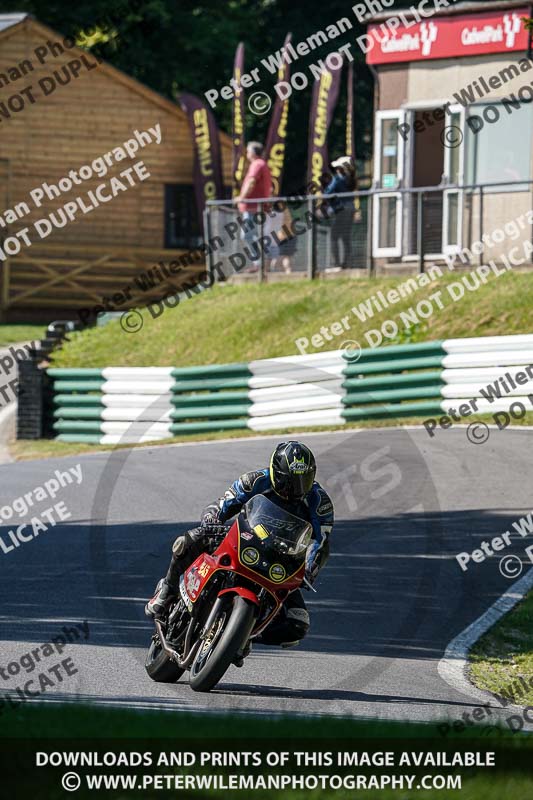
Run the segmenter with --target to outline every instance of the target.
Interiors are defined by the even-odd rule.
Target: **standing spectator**
[[[278,259],[280,260],[283,271],[287,274],[291,272],[291,258],[295,253],[297,248],[295,235],[292,231],[292,217],[288,208],[285,204],[283,210],[275,212],[273,220],[271,224],[272,233],[276,233],[277,243],[274,242],[271,249],[271,254],[272,260],[270,266],[270,271],[276,271]]]
[[[352,233],[353,199],[349,197],[336,198],[331,205],[334,215],[331,232],[333,256],[335,267],[343,269],[349,268],[352,263]],[[355,176],[355,169],[352,159],[348,156],[342,156],[330,164],[336,173],[323,193],[327,195],[354,191],[356,183]],[[342,243],[342,257],[339,249]]]
[[[257,228],[253,218],[254,213],[260,210],[266,213],[268,212],[267,206],[263,204],[261,208],[257,202],[249,202],[256,198],[272,197],[272,183],[270,170],[267,163],[263,157],[263,144],[253,141],[247,144],[246,155],[250,164],[243,182],[240,193],[236,200],[238,208],[247,224],[242,236],[244,240],[255,247],[253,266],[244,271],[249,272],[257,272],[260,266],[260,255]]]

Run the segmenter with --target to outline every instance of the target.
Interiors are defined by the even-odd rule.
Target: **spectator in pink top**
[[[268,212],[268,206],[252,201],[256,198],[270,197],[272,193],[272,183],[270,170],[263,156],[263,145],[258,142],[248,142],[246,150],[246,155],[250,164],[243,182],[240,193],[236,200],[239,209],[245,222],[242,238],[249,244],[254,246],[252,262],[253,266],[246,272],[256,272],[260,265],[260,252],[258,243],[258,233],[256,224],[253,218],[255,212],[260,211]]]

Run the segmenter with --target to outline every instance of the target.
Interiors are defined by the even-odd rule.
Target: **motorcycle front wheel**
[[[254,624],[254,607],[250,602],[235,594],[231,603],[222,607],[210,630],[202,643],[190,669],[190,685],[193,690],[200,692],[208,692],[217,684],[231,664],[238,651],[246,644]]]
[[[176,683],[184,671],[173,661],[169,657],[163,650],[158,637],[154,635],[149,649],[145,663],[145,669],[152,680],[156,682],[171,683]]]

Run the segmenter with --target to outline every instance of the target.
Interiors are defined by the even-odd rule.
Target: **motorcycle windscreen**
[[[270,538],[270,545],[275,545],[280,552],[293,556],[300,556],[304,554],[312,536],[312,528],[310,523],[292,514],[271,501],[263,495],[257,495],[247,502],[245,508],[246,518],[251,529],[262,539]]]

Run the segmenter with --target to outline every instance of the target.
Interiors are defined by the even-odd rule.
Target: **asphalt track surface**
[[[242,669],[232,668],[211,694],[193,693],[184,677],[176,686],[153,683],[142,666],[153,627],[143,612],[144,603],[167,566],[173,537],[195,524],[205,503],[220,494],[241,472],[264,465],[278,437],[138,449],[0,466],[0,508],[49,479],[56,469],[82,464],[83,484],[66,486],[54,501],[63,500],[73,517],[6,554],[0,552],[1,578],[0,667],[61,633],[62,626],[88,620],[91,632],[86,642],[69,644],[61,657],[71,656],[78,672],[42,695],[43,700],[77,699],[143,707],[157,705],[181,710],[348,715],[415,720],[457,719],[479,705],[479,699],[450,687],[436,670],[448,642],[484,612],[513,583],[500,574],[496,557],[461,572],[454,555],[511,528],[512,522],[531,509],[531,430],[492,431],[489,441],[480,446],[468,442],[464,428],[454,428],[430,439],[424,430],[368,430],[299,436],[316,451],[320,480],[333,496],[336,512],[331,558],[316,584],[317,594],[306,593],[313,627],[297,649],[255,648]],[[25,673],[0,682],[1,694],[33,676]],[[527,570],[524,547],[514,535],[515,545],[504,552],[520,554]],[[42,662],[42,669],[60,661],[55,654]],[[13,525],[2,521],[0,534],[4,539]],[[492,715],[506,717],[497,701]],[[41,502],[38,511],[52,504]]]

